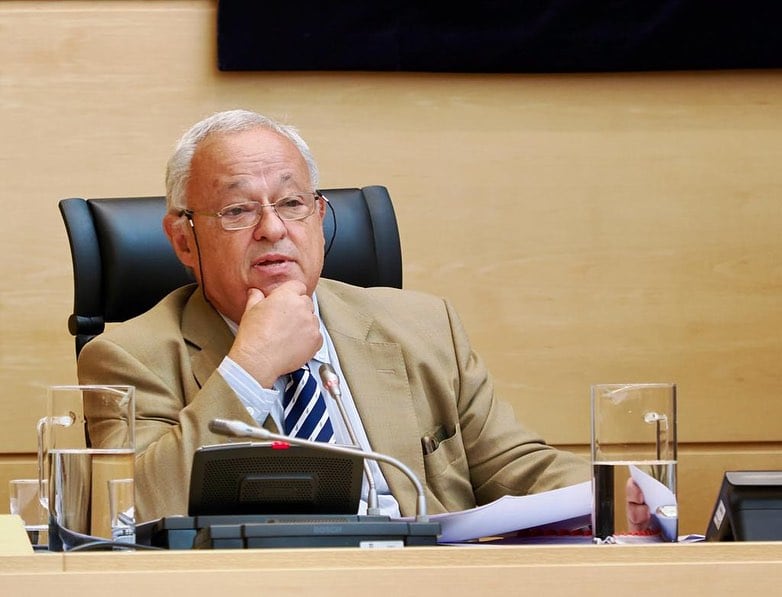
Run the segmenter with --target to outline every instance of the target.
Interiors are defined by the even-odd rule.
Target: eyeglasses
[[[284,197],[272,203],[265,204],[255,201],[244,202],[229,205],[216,212],[195,211],[184,209],[179,213],[192,221],[193,215],[200,215],[218,218],[224,230],[239,230],[256,226],[261,219],[263,208],[272,208],[277,216],[283,221],[292,221],[305,219],[314,213],[317,199],[328,200],[318,192],[313,193],[302,193]]]

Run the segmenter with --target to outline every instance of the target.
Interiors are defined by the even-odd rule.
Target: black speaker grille
[[[193,476],[191,482],[190,515],[233,514],[336,513],[356,514],[363,465],[360,458],[328,454],[306,448],[292,448],[285,450],[275,450],[257,446],[226,448],[214,451],[206,457],[198,453],[194,459]]]

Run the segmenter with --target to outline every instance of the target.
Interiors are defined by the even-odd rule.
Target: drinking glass
[[[135,387],[123,385],[63,385],[49,387],[46,416],[38,422],[38,438],[39,476],[41,485],[48,481],[48,492],[45,500],[49,515],[49,550],[54,551],[66,551],[94,541],[109,543],[113,541],[110,507],[109,481],[120,479],[132,479],[134,475],[135,441]],[[126,522],[135,534],[132,503],[123,505],[127,511]]]
[[[672,383],[637,383],[633,384],[599,384],[591,386],[591,442],[593,502],[592,520],[594,542],[621,542],[621,537],[641,533],[656,533],[665,541],[677,541],[678,513],[676,494],[677,462],[677,433],[676,386]],[[652,519],[642,529],[631,523],[627,491],[628,481],[631,477],[641,490]]]
[[[22,519],[32,546],[48,545],[48,513],[42,498],[39,479],[14,479],[9,481],[9,491],[10,513],[18,516]],[[44,493],[49,485],[44,481]]]

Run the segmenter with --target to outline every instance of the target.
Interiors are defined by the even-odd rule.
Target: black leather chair
[[[171,291],[194,280],[178,260],[164,233],[161,222],[166,210],[164,196],[102,199],[67,198],[58,202],[68,235],[73,265],[74,289],[74,310],[68,321],[69,331],[75,338],[77,356],[86,342],[104,330],[106,323],[123,321],[147,310]],[[362,188],[324,189],[323,194],[329,199],[331,207],[324,220],[324,230],[327,249],[323,276],[363,287],[378,286],[402,287],[402,266],[399,233],[392,201],[384,186],[369,186]]]

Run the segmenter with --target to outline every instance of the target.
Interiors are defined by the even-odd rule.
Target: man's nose
[[[256,240],[264,237],[271,238],[280,237],[284,235],[287,229],[285,223],[278,215],[273,205],[263,205],[259,214],[260,218],[254,229],[253,235]]]

